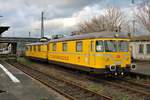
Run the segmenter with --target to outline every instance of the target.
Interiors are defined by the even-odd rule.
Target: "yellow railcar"
[[[38,43],[31,43],[26,45],[26,52],[25,53],[26,57],[29,57],[35,59],[43,60],[47,60],[47,49],[48,51],[47,47],[47,43],[40,42]]]
[[[86,71],[95,72],[93,73],[113,74],[117,75],[119,74],[123,75],[123,74],[128,72],[131,70],[135,69],[135,65],[131,63],[131,54],[129,46],[130,39],[126,36],[118,33],[112,32],[101,32],[97,33],[93,33],[80,35],[71,36],[63,38],[50,40],[50,41],[45,43],[45,42],[27,44],[26,56],[32,58],[46,60],[52,63],[63,65],[70,68],[78,69]]]
[[[135,64],[131,64],[131,53],[129,49],[129,43],[130,39],[126,36],[121,35],[120,37],[119,34],[112,32],[98,32],[100,33],[96,33],[86,34],[80,35],[67,37],[65,38],[57,39],[49,41],[48,46],[49,47],[48,52],[48,58],[49,62],[60,64],[65,66],[78,69],[83,70],[89,71],[97,73],[104,73],[119,74],[123,75],[125,73],[130,71],[130,70],[135,68]]]

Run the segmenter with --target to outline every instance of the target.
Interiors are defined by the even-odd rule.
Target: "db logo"
[[[120,58],[120,55],[117,55],[116,58]]]

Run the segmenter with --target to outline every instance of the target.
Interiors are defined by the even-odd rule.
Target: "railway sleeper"
[[[75,94],[75,97],[87,98],[91,98],[92,97],[93,99],[94,95],[90,93],[85,93],[87,94],[79,92]]]

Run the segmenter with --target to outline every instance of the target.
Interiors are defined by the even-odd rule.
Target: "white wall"
[[[134,59],[141,60],[150,60],[150,54],[147,54],[147,51],[146,44],[150,44],[150,42],[144,41],[139,42],[141,41],[137,42],[131,42],[131,44],[130,44],[132,47],[132,55]],[[142,44],[144,45],[144,53],[139,53],[139,45]]]

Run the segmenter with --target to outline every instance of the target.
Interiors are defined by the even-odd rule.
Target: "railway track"
[[[146,75],[141,73],[131,72],[130,71],[129,76],[132,78],[141,79],[145,79],[150,80],[150,75]]]
[[[125,91],[130,94],[133,93],[131,94],[135,94],[135,93],[139,95],[139,96],[150,97],[150,85],[148,84],[139,83],[126,79],[127,78],[121,79],[112,79],[114,80],[110,79],[112,80],[103,79],[100,77],[95,76],[93,77],[92,75],[92,77],[89,75],[84,75],[86,74],[78,75],[81,73],[74,73],[74,71],[70,71],[69,69],[69,72],[68,71],[67,69],[68,74],[69,73],[70,74],[70,73],[74,75],[75,77],[80,78],[77,76],[81,76],[80,79],[80,80],[84,79],[88,79],[93,81],[98,82],[104,85],[111,86],[109,87],[114,87],[118,89],[120,89],[120,88],[124,91]],[[62,69],[61,67],[62,74],[64,71],[65,71],[67,70],[63,70]]]
[[[148,84],[144,84],[135,82],[129,80],[123,79],[116,79],[112,80],[97,80],[107,84],[111,86],[114,86],[128,91],[133,93],[137,93],[138,94],[146,97],[150,97],[150,86]]]
[[[89,100],[112,100],[112,98],[108,96],[103,95],[90,90],[79,85],[64,79],[53,76],[51,76],[48,74],[32,68],[30,67],[28,67],[24,65],[22,65],[18,63],[9,63],[19,69],[25,73],[29,75],[39,81],[51,88],[58,92],[66,97],[71,100],[86,100],[84,99]],[[9,64],[5,62],[3,62],[6,64]]]

